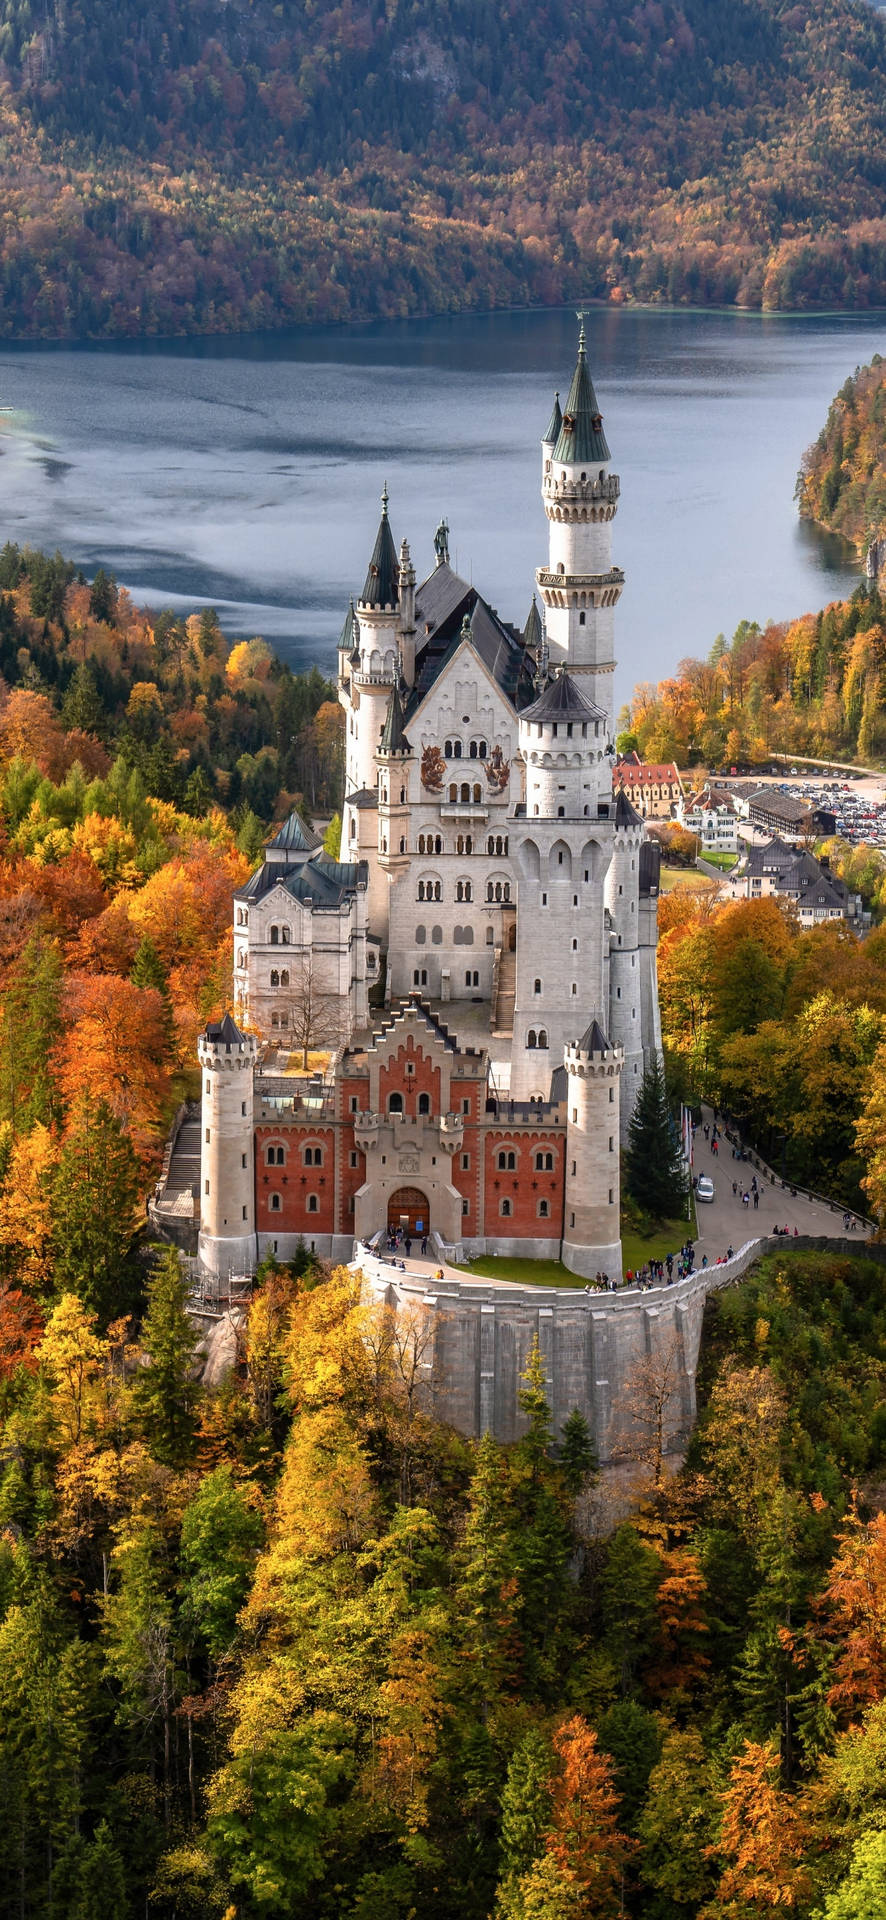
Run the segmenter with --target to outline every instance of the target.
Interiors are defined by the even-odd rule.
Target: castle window
[[[359,1112],[358,1096],[354,1095],[351,1095],[349,1101],[350,1111],[353,1115]]]
[[[614,1103],[614,1088],[610,1087],[609,1090],[609,1103],[612,1104]]]
[[[270,943],[275,945],[279,944],[279,927],[273,924],[270,929]]]
[[[350,837],[352,840],[356,838],[356,820],[352,815],[350,822]]]
[[[572,940],[572,951],[577,953],[578,949],[578,941],[575,937]]]
[[[514,1151],[508,1151],[502,1150],[498,1152],[497,1163],[499,1170],[516,1171],[516,1156]]]
[[[303,1161],[306,1166],[314,1165],[318,1166],[323,1164],[323,1149],[318,1146],[314,1147],[308,1146],[304,1149]]]
[[[526,1045],[528,1050],[534,1050],[537,1045],[537,1035],[535,1029],[530,1029],[527,1035]]]
[[[473,788],[473,801],[476,803],[480,803],[482,796],[482,790],[479,784],[475,784]]]
[[[535,1157],[535,1167],[537,1171],[553,1171],[553,1153],[549,1151],[537,1151]]]
[[[571,993],[572,997],[577,997],[577,984],[572,982],[571,989]]]
[[[355,1150],[351,1150],[349,1154],[349,1164],[352,1169],[356,1169],[359,1164],[359,1153]]]
[[[583,628],[586,624],[586,615],[585,611],[579,611],[579,626]]]
[[[477,751],[477,744],[476,740],[471,740],[469,747],[469,758],[474,759],[478,758]]]
[[[470,880],[458,880],[456,887],[456,901],[468,903],[472,900],[472,884]]]
[[[576,1178],[577,1167],[577,1163],[574,1159],[571,1163],[571,1176]]]
[[[271,1025],[272,1029],[277,1029],[279,1026],[279,1017],[276,1013],[272,1013],[271,1018]]]
[[[540,978],[536,977],[533,986],[533,991],[535,995],[540,995],[542,991],[542,982]]]
[[[538,1217],[546,1219],[549,1217],[549,1202],[545,1199],[538,1201]]]
[[[610,1135],[609,1140],[609,1151],[610,1153],[614,1152],[614,1137]]]
[[[278,970],[273,969],[270,974],[270,983],[271,987],[277,987],[280,983]]]
[[[570,1227],[574,1229],[575,1225],[575,1215],[573,1211],[570,1215]]]
[[[470,1166],[470,1153],[462,1153],[461,1158],[461,1166],[462,1170],[469,1170]]]
[[[272,1193],[269,1197],[269,1210],[277,1212],[282,1211],[282,1200],[279,1193]]]
[[[494,931],[491,925],[486,928],[486,945],[494,945]]]
[[[465,984],[469,987],[479,987],[479,972],[476,970],[467,970],[465,977]]]
[[[406,799],[406,788],[401,786],[400,793],[400,803],[405,805]]]
[[[414,987],[426,986],[428,982],[428,975],[426,969],[413,969],[413,983]]]
[[[443,928],[439,925],[433,925],[431,932],[431,938],[432,944],[437,945],[442,944],[443,938]]]
[[[405,854],[407,850],[407,846],[405,837],[401,836],[399,842],[399,850],[400,854]]]
[[[562,850],[558,852],[558,865],[562,866],[564,858],[563,852]]]
[[[290,931],[289,926],[285,925],[280,928],[281,936],[281,944],[290,944]]]
[[[557,811],[558,817],[565,817],[565,806],[559,805]],[[562,863],[562,854],[560,857]]]
[[[609,1190],[609,1204],[611,1207],[614,1203],[613,1197],[614,1191],[611,1187]]]
[[[468,783],[463,783],[460,790],[460,799],[462,803],[466,803],[470,801],[470,787]]]
[[[546,1030],[540,1029],[538,1035],[538,1048],[544,1050],[548,1049],[548,1039]]]
[[[468,1216],[470,1209],[470,1201],[466,1198],[462,1198],[462,1216]]]
[[[431,1110],[430,1095],[426,1093],[421,1093],[418,1097],[418,1115],[429,1115]]]
[[[540,904],[542,908],[546,908],[548,904],[548,898],[546,892],[542,892]]]
[[[210,1143],[210,1129],[207,1127],[205,1130],[205,1143],[208,1144]]]
[[[466,1116],[470,1115],[471,1109],[470,1098],[463,1098],[462,1103],[462,1114]]]
[[[501,1217],[510,1217],[512,1212],[512,1205],[510,1199],[505,1198],[500,1202],[499,1211]]]
[[[423,923],[419,923],[416,927],[415,932],[415,944],[422,945],[426,943],[426,927]]]
[[[210,1190],[210,1184],[209,1179],[206,1179],[204,1189],[205,1195],[209,1196]]]
[[[397,1092],[392,1092],[388,1097],[388,1105],[387,1110],[390,1115],[399,1114],[403,1114],[403,1097],[401,1093]]]
[[[319,1209],[318,1195],[314,1194],[309,1194],[307,1200],[307,1211],[310,1213],[317,1213]]]
[[[456,783],[450,783],[449,790],[449,799],[450,803],[456,802],[458,798],[458,791]]]
[[[290,983],[290,977],[289,970],[283,969],[280,974],[280,984],[284,987],[288,987]]]
[[[280,1028],[284,1029],[288,1028],[288,1012],[283,1011],[280,1015]]]

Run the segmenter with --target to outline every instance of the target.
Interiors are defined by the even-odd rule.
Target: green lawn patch
[[[622,1226],[622,1245],[624,1269],[638,1270],[650,1259],[664,1259],[669,1251],[676,1254],[689,1235],[694,1237],[696,1230],[694,1215],[692,1219],[682,1218],[655,1224],[648,1236],[631,1227]]]
[[[702,851],[701,857],[706,863],[724,871],[729,871],[737,865],[739,857],[737,853],[722,851]]]
[[[710,876],[706,876],[694,867],[685,867],[667,866],[662,864],[660,876],[660,890],[665,893],[677,887],[687,887],[697,892],[708,890],[717,884]]]
[[[492,1255],[479,1257],[458,1269],[477,1276],[524,1284],[546,1286],[584,1287],[586,1283],[584,1276],[577,1275],[556,1260],[534,1260]]]

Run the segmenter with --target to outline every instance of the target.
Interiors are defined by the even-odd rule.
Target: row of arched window
[[[537,1202],[536,1215],[539,1219],[550,1219],[550,1205],[547,1199],[541,1199]],[[499,1204],[499,1215],[503,1218],[509,1218],[513,1216],[513,1204],[509,1198],[503,1198]]]
[[[516,1171],[518,1162],[519,1149],[499,1149],[497,1153],[497,1167],[499,1171]],[[545,1149],[536,1149],[534,1155],[534,1169],[539,1172],[554,1171],[554,1155],[552,1151]]]
[[[494,836],[490,835],[487,840],[487,855],[498,857],[507,856],[508,852],[508,836]]]
[[[438,834],[420,834],[417,839],[417,851],[419,855],[441,855],[446,851],[443,837]],[[459,834],[455,842],[455,851],[457,855],[471,855],[473,851],[473,836]],[[499,838],[498,842],[489,841],[488,850],[491,854],[495,851],[507,854],[507,841]]]
[[[456,925],[453,931],[453,944],[471,946],[474,942],[474,929],[469,925]],[[422,923],[416,926],[414,938],[416,945],[421,946],[427,943],[427,927]],[[443,930],[441,926],[435,924],[431,929],[431,943],[435,945],[441,945],[443,941]]]
[[[269,1143],[265,1150],[265,1163],[269,1166],[281,1166],[286,1164],[287,1158],[287,1147],[278,1143]],[[324,1148],[319,1145],[304,1145],[301,1149],[302,1164],[306,1166],[322,1166],[324,1162]]]
[[[280,970],[272,969],[270,973],[270,987],[277,987],[279,986],[286,987],[290,985],[290,974],[288,969],[284,969]]]
[[[305,1205],[306,1211],[311,1214],[319,1213],[319,1199],[316,1194],[312,1193],[306,1196]],[[282,1198],[279,1193],[273,1192],[268,1196],[269,1211],[282,1212]]]
[[[236,911],[236,925],[239,927],[248,927],[249,923],[249,914],[248,909],[238,907]]]
[[[405,1111],[403,1094],[398,1092],[393,1092],[388,1095],[387,1106],[388,1115],[396,1114],[401,1116]],[[417,1114],[422,1115],[429,1115],[431,1111],[431,1096],[427,1093],[419,1093],[417,1103]]]
[[[543,1028],[537,1031],[534,1029],[529,1029],[526,1042],[527,1049],[532,1050],[536,1049],[545,1050],[548,1048],[548,1040],[547,1031]]]
[[[443,898],[442,882],[437,878],[425,877],[417,882],[416,898],[418,902],[441,902]],[[490,880],[486,884],[486,902],[492,904],[509,903],[511,898],[511,886],[509,880]],[[457,903],[470,903],[473,899],[473,882],[469,879],[463,878],[456,881],[454,897]]]
[[[417,844],[417,850],[420,855],[427,854],[442,854],[444,850],[442,835],[419,834]]]
[[[459,737],[447,737],[444,743],[444,757],[448,760],[456,760],[466,757],[473,759],[485,760],[488,755],[488,746],[485,738],[473,738],[467,744],[467,750],[465,754],[465,745]]]
[[[448,795],[450,804],[482,804],[482,786],[477,782],[472,786],[466,782],[459,784],[453,782],[449,784]]]

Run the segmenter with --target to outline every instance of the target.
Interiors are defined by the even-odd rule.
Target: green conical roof
[[[338,644],[338,651],[351,653],[354,643],[354,633],[355,611],[353,598],[351,598]]]
[[[553,455],[554,460],[565,464],[609,462],[610,453],[602,427],[602,420],[586,360],[584,326],[580,332],[577,364],[562,418],[562,422]]]
[[[405,734],[403,723],[403,710],[396,684],[392,689],[380,740],[380,751],[385,753],[410,752],[410,744]]]
[[[386,488],[382,495],[382,516],[360,603],[370,607],[394,606],[398,603],[399,572],[396,552],[388,518],[388,497]]]
[[[542,625],[536,600],[533,596],[523,635],[524,646],[534,652],[540,647],[542,639]]]
[[[559,398],[559,390],[555,394],[553,411],[549,425],[544,437],[544,443],[556,443],[560,433],[562,422],[562,416]]]

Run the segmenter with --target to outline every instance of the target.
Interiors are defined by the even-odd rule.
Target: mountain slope
[[[196,0],[185,9],[171,0],[56,0],[41,12],[30,0],[0,0],[0,173],[7,210],[0,240],[0,332],[41,335],[192,331],[590,296],[781,306],[866,305],[886,299],[886,25],[859,0],[733,0],[608,0],[450,0],[285,0]]]

